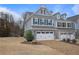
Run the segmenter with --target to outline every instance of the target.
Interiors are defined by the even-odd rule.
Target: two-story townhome
[[[75,32],[76,35],[75,36],[78,40],[79,38],[79,15],[74,15],[76,16],[73,16],[66,19],[72,21],[75,23],[75,28],[76,34]]]
[[[46,7],[42,6],[35,12],[26,12],[26,19],[25,23],[26,21],[25,27],[25,31],[29,30],[33,30],[32,31],[34,35],[36,40],[54,40],[59,39],[60,40],[66,38],[75,39],[75,23],[74,22],[70,20],[65,20],[67,19],[66,15],[67,16],[65,13],[63,14],[58,13],[60,12],[56,13],[50,12]]]

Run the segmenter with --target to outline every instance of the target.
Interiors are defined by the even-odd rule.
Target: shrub
[[[74,44],[77,42],[74,38],[72,41],[73,45]]]
[[[65,42],[65,39],[61,40],[64,42]]]
[[[66,41],[67,42],[69,43],[70,41],[69,37]]]
[[[34,37],[31,30],[29,30],[25,32],[25,37],[28,42],[32,42],[34,39]]]

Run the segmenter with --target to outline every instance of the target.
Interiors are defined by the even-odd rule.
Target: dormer
[[[36,11],[36,14],[45,15],[50,15],[50,13],[47,8],[43,5]]]
[[[53,15],[56,19],[60,19],[60,13],[58,12]]]
[[[65,13],[61,15],[61,19],[64,19],[65,21],[67,14]]]

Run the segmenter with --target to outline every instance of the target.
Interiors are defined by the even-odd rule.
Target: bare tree
[[[24,35],[25,23],[27,22],[25,22],[27,14],[25,13],[23,13],[22,17],[23,15],[23,27],[22,32],[22,36],[24,36]]]
[[[0,13],[0,36],[23,36],[23,33],[25,21],[23,21],[22,22],[20,17],[19,19],[16,23],[15,20],[12,14],[1,12]],[[24,22],[24,24],[22,23]]]
[[[0,26],[1,24],[0,29],[1,29],[0,31],[1,33],[0,32],[1,35],[0,36],[9,36],[10,28],[9,27],[9,23],[7,17],[8,19],[8,15],[2,12],[1,11],[0,17],[1,15],[0,22]]]

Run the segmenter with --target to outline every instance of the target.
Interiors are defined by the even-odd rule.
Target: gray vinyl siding
[[[32,20],[31,19],[26,23],[25,27],[25,31],[28,30],[30,30],[32,27]]]

